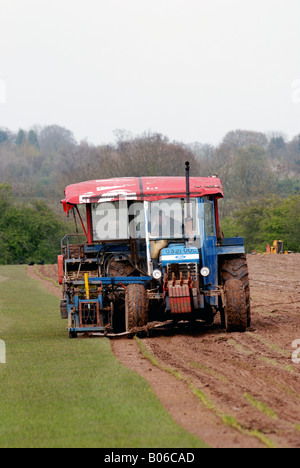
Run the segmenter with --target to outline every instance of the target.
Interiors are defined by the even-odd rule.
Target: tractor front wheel
[[[149,302],[148,298],[147,293],[143,285],[137,284],[132,284],[127,286],[126,290],[125,303],[126,332],[136,327],[140,327],[144,326],[148,323],[149,315]]]
[[[250,297],[249,274],[248,269],[247,260],[245,255],[243,255],[225,259],[221,265],[221,280],[224,286],[228,280],[234,279],[239,280],[243,286],[245,293],[246,298],[247,318],[247,327],[251,327],[251,314]]]
[[[226,280],[224,289],[225,297],[224,319],[223,319],[226,330],[228,333],[235,332],[245,332],[247,328],[247,303],[245,291],[243,285],[241,281],[236,279],[231,279],[227,281]]]

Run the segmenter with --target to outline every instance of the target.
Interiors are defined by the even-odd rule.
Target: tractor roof
[[[67,186],[65,190],[65,198],[62,202],[65,211],[67,212],[75,205],[81,204],[98,203],[106,201],[114,201],[123,199],[132,200],[138,200],[155,201],[168,198],[182,198],[186,197],[186,177],[129,177],[127,178],[120,178],[97,180],[88,181]],[[190,177],[190,196],[194,197],[214,195],[218,198],[223,198],[223,189],[221,180],[216,177]]]

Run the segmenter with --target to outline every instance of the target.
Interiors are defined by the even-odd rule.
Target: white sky
[[[300,0],[0,0],[0,81],[1,85],[0,114],[0,125],[15,130],[22,128],[26,130],[35,125],[57,124],[70,129],[78,140],[85,139],[94,144],[114,142],[113,130],[124,129],[136,134],[149,130],[161,132],[172,140],[218,144],[229,130],[282,131],[290,138],[300,133],[300,98],[300,67]],[[5,104],[3,98],[4,88],[6,93]]]

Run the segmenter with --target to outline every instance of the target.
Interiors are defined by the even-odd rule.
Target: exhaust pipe
[[[187,216],[185,220],[185,228],[187,239],[187,243],[189,243],[193,242],[193,220],[191,216],[190,195],[190,163],[186,161],[185,165],[186,177],[186,194],[187,212]]]
[[[187,210],[187,218],[188,218],[192,217],[190,215],[190,164],[188,161],[185,163],[186,169],[185,167],[186,175],[186,192]]]

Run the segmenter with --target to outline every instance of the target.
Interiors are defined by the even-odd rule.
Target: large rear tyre
[[[246,298],[247,318],[247,327],[250,327],[251,323],[251,316],[250,295],[249,274],[248,269],[247,260],[245,255],[228,258],[221,264],[221,278],[223,286],[227,280],[235,279],[240,280],[243,286],[245,293]]]
[[[148,298],[147,293],[143,285],[137,284],[127,285],[125,299],[125,310],[126,332],[136,327],[140,327],[144,326],[148,323],[149,317],[149,302]]]
[[[223,317],[225,328],[228,333],[237,332],[246,332],[247,326],[247,311],[246,296],[245,291],[242,284],[240,280],[235,279],[231,279],[226,281],[224,289],[225,299],[224,318]]]

